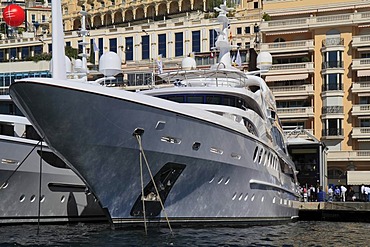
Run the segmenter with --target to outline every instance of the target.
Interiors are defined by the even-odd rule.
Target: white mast
[[[59,0],[53,0],[52,3],[52,69],[53,67],[52,76],[53,78],[62,80],[66,79],[66,63],[65,59],[64,40],[64,36],[62,20],[61,1]]]

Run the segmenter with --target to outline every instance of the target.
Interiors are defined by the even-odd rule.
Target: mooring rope
[[[173,233],[172,228],[169,221],[168,216],[165,210],[164,205],[160,196],[159,191],[156,184],[147,160],[142,146],[141,137],[139,134],[135,134],[135,136],[138,142],[140,151],[143,157],[145,162],[150,176],[159,199],[159,201],[161,205],[163,211],[169,228],[171,233],[172,235]]]
[[[38,201],[38,227],[37,234],[39,234],[40,225],[41,209],[41,198],[42,176],[42,146],[41,144],[40,151],[40,158],[39,163],[40,167],[39,168],[39,184]]]
[[[147,230],[146,217],[146,213],[144,197],[144,187],[143,174],[142,159],[142,155],[141,150],[139,155],[140,161],[140,169],[141,183],[141,187],[142,193],[141,197],[143,210],[144,223],[145,231],[146,236],[147,234]]]

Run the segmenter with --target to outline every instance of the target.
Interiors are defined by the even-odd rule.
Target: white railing
[[[364,104],[360,105],[353,105],[352,108],[352,115],[370,115],[370,104]]]
[[[290,96],[294,97],[298,94],[304,93],[305,95],[308,94],[314,94],[313,85],[311,84],[305,84],[307,85],[302,85],[284,86],[278,86],[270,87],[270,88],[274,95],[275,96],[292,95]]]
[[[280,42],[269,43],[265,43],[261,44],[261,50],[266,51],[272,52],[275,51],[296,50],[300,50],[303,49],[307,50],[308,49],[314,49],[314,41],[312,40],[300,40],[300,41]]]
[[[302,28],[318,27],[323,26],[329,26],[331,25],[336,26],[342,24],[346,24],[351,23],[355,24],[368,23],[370,16],[370,12],[356,12],[358,13],[342,14],[336,14],[338,15],[333,14],[324,16],[312,16],[305,18],[300,18],[290,19],[271,21],[265,21],[261,23],[260,27],[263,32],[276,30],[280,31],[285,30],[290,30]]]
[[[370,127],[354,127],[352,130],[352,138],[361,139],[369,139],[370,137]]]
[[[370,58],[361,58],[359,59],[353,59],[352,62],[352,69],[357,70],[355,69],[359,69],[370,68]]]
[[[370,82],[354,82],[352,85],[352,91],[353,93],[366,92],[370,92]]]
[[[291,107],[287,108],[277,108],[277,112],[279,116],[281,119],[288,118],[293,118],[312,117],[314,116],[313,107]]]
[[[300,63],[282,64],[278,64],[272,65],[271,69],[270,67],[270,72],[276,71],[281,71],[279,70],[286,71],[290,71],[301,70],[305,72],[313,72],[314,68],[314,63],[312,62],[308,62],[306,63]],[[272,73],[268,73],[270,74]]]
[[[327,161],[369,161],[370,159],[370,150],[362,150],[342,151],[333,151],[329,150],[327,156]]]

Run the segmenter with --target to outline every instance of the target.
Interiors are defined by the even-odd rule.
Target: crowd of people
[[[358,197],[356,194],[352,186],[336,185],[329,186],[327,193],[322,192],[319,187],[315,187],[312,185],[308,187],[305,186],[301,187],[301,191],[302,197],[304,202],[327,201],[332,202],[360,201],[365,201],[370,202],[370,187],[362,185]]]

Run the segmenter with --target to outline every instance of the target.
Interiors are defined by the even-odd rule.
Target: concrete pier
[[[299,207],[299,220],[303,220],[308,221],[312,220],[317,221],[335,221],[358,222],[370,222],[370,202],[298,202],[293,205]]]

